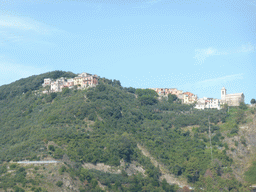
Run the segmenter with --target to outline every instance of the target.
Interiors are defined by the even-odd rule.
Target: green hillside
[[[0,190],[12,189],[16,191],[37,191],[47,191],[47,189],[39,189],[40,183],[44,178],[36,177],[32,180],[26,177],[26,169],[19,165],[13,168],[14,172],[7,172],[7,166],[12,162],[23,160],[42,160],[48,158],[52,158],[66,163],[62,171],[74,179],[79,179],[79,191],[101,191],[97,181],[106,186],[106,191],[177,191],[179,186],[167,184],[166,180],[161,180],[161,170],[153,165],[149,158],[144,156],[138,148],[137,144],[144,146],[157,161],[165,166],[168,172],[185,181],[197,191],[204,189],[208,191],[246,191],[247,185],[236,180],[231,169],[233,159],[226,154],[227,146],[223,141],[225,135],[222,130],[229,131],[229,137],[237,133],[237,126],[242,120],[237,117],[237,121],[231,123],[230,116],[226,109],[218,110],[211,109],[202,111],[194,109],[192,105],[184,105],[164,99],[159,99],[153,90],[128,88],[122,87],[119,81],[100,78],[98,87],[86,89],[88,90],[66,89],[59,93],[43,94],[35,94],[33,90],[42,90],[43,78],[73,77],[77,75],[70,72],[56,71],[26,78],[0,87]],[[119,175],[83,168],[83,163],[90,163],[94,164],[101,163],[116,167],[120,166],[120,161],[124,161],[127,165],[135,161],[144,168],[146,176],[139,174],[128,176],[124,171]],[[208,116],[210,121],[212,149],[212,158],[208,131],[209,127]],[[247,109],[239,109],[241,113]]]

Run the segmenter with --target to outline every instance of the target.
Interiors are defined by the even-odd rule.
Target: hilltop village
[[[168,94],[173,94],[177,96],[182,102],[184,104],[189,104],[196,103],[195,108],[198,109],[215,108],[219,110],[223,104],[227,104],[229,106],[239,106],[241,102],[244,102],[244,94],[242,93],[227,94],[227,91],[224,86],[221,90],[221,99],[213,98],[206,98],[208,97],[199,98],[194,94],[190,92],[184,92],[175,88],[149,88],[157,92],[159,96],[166,97],[168,97]]]
[[[55,80],[48,78],[44,79],[44,83],[41,85],[46,88],[48,85],[49,90],[46,89],[42,92],[44,93],[61,92],[63,88],[72,88],[75,86],[79,89],[84,89],[90,87],[96,87],[94,86],[98,85],[98,76],[94,74],[94,75],[87,73],[82,73],[77,76],[78,77],[68,79],[63,77],[60,78]]]
[[[240,102],[244,102],[244,94],[242,93],[227,94],[227,91],[224,86],[221,90],[221,99],[213,98],[206,98],[208,97],[199,98],[194,94],[190,92],[184,92],[175,88],[148,88],[155,91],[161,97],[168,97],[168,94],[172,94],[177,96],[177,98],[181,100],[182,104],[191,104],[196,103],[195,108],[203,110],[209,108],[215,108],[219,110],[223,104],[227,104],[229,106],[239,106]],[[85,72],[80,74],[76,77],[68,79],[64,77],[55,80],[48,78],[44,79],[44,83],[41,85],[46,89],[42,92],[46,94],[48,93],[61,92],[63,88],[70,88],[77,87],[77,89],[85,89],[90,87],[94,87],[98,85],[98,76],[95,74],[93,75]]]

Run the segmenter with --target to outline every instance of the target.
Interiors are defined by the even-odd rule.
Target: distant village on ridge
[[[190,92],[184,92],[175,88],[148,88],[155,91],[161,97],[168,97],[168,94],[172,94],[177,96],[177,98],[181,100],[182,104],[191,104],[196,103],[194,108],[203,110],[205,109],[212,108],[221,109],[222,105],[226,104],[229,106],[239,106],[241,102],[244,102],[244,94],[242,93],[227,94],[227,90],[224,86],[221,90],[221,99],[202,97],[204,98],[198,98],[197,95]],[[78,75],[77,77],[68,79],[64,77],[55,80],[48,78],[44,79],[44,83],[42,85],[45,89],[48,85],[49,90],[46,89],[42,92],[45,94],[56,92],[61,92],[63,88],[72,88],[76,86],[78,90],[79,89],[85,89],[91,87],[95,87],[98,85],[98,81],[99,77],[95,74],[93,75],[85,72]]]

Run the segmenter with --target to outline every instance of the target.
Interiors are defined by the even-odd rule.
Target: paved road
[[[16,163],[21,164],[45,164],[56,163],[60,163],[60,161],[56,161],[52,160],[53,161],[19,161]]]

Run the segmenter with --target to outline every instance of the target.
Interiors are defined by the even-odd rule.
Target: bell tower
[[[221,90],[221,100],[225,100],[226,94],[226,90],[224,86],[223,87]]]

